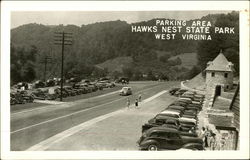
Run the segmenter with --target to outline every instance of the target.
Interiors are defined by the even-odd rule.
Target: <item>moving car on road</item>
[[[119,95],[125,96],[128,95],[132,95],[132,91],[131,87],[124,87],[120,90]]]

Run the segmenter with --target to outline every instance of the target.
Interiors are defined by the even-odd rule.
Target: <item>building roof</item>
[[[232,72],[234,71],[233,64],[234,63],[229,62],[225,56],[224,56],[222,52],[220,52],[218,56],[212,61],[209,61],[207,64],[206,72],[207,71],[225,71]]]

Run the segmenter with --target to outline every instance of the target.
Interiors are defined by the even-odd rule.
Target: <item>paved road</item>
[[[97,117],[110,113],[125,107],[126,105],[126,97],[121,97],[116,92],[103,96],[94,97],[87,99],[81,100],[74,102],[69,102],[62,104],[45,106],[37,108],[30,110],[25,110],[11,114],[11,150],[19,151],[20,150],[25,150],[30,147],[55,135],[77,125],[90,120]],[[141,93],[144,99],[149,97],[163,90],[168,89],[174,85],[179,85],[175,82],[147,82],[145,83],[132,83],[129,85],[133,88],[134,94],[130,97],[132,102],[137,98],[139,93]]]

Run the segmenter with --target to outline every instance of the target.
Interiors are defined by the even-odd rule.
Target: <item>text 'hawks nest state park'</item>
[[[135,26],[131,25],[131,30],[132,32],[147,33],[155,33],[155,39],[168,40],[176,39],[176,34],[181,33],[181,36],[183,40],[212,40],[211,33],[212,32],[219,34],[234,34],[234,28],[232,27],[217,27],[215,26],[211,32],[211,29],[212,25],[210,21],[192,21],[191,25],[189,26],[185,20],[159,20],[155,19],[155,25],[151,26]]]

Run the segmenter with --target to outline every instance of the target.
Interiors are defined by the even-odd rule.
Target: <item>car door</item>
[[[160,146],[158,146],[162,149],[169,149],[169,141],[168,143],[169,140],[167,136],[166,137],[166,132],[158,132],[157,136],[157,140]]]
[[[165,133],[166,141],[165,146],[166,144],[165,148],[168,149],[175,150],[181,148],[182,144],[182,142],[181,138],[178,133],[170,132],[169,133]]]

